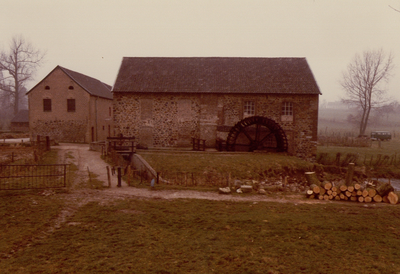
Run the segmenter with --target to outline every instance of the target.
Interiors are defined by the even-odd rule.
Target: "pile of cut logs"
[[[392,204],[400,203],[400,192],[395,191],[393,187],[389,183],[371,182],[361,184],[357,182],[353,181],[354,164],[350,162],[345,180],[343,180],[336,182],[330,182],[326,181],[322,182],[319,181],[315,172],[306,172],[305,175],[310,188],[306,192],[307,197],[312,199],[329,200],[340,200],[370,203],[375,202],[379,203],[384,202]]]

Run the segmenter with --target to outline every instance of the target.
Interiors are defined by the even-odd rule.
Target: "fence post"
[[[87,166],[87,168],[89,179],[89,183],[91,183],[91,174],[90,173],[89,166]]]
[[[67,168],[67,164],[64,164],[64,174],[63,172],[64,180],[64,187],[66,187],[66,182]]]
[[[110,167],[108,166],[106,166],[107,172],[108,183],[108,187],[111,187],[111,180],[110,171]]]
[[[48,152],[51,148],[50,145],[50,140],[49,136],[46,136],[46,149]]]
[[[121,180],[122,176],[121,172],[121,168],[119,165],[117,169],[118,175],[118,182],[117,187],[121,187]]]

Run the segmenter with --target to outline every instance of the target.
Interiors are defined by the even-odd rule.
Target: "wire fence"
[[[33,189],[53,188],[57,188],[66,187],[67,173],[67,164],[57,164],[53,165],[0,165],[0,190],[10,190]]]

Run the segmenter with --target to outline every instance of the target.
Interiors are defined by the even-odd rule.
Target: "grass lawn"
[[[45,237],[34,237],[47,225],[59,209],[58,196],[42,197],[32,194],[19,196],[13,195],[2,195],[0,201],[1,226],[0,253],[0,268],[2,273],[201,273],[399,273],[400,266],[400,207],[380,204],[366,206],[359,204],[338,202],[315,204],[308,204],[253,202],[225,202],[198,200],[141,200],[135,199],[119,200],[107,205],[90,203],[80,209],[59,229]]]
[[[168,172],[183,172],[192,173],[205,176],[209,176],[219,174],[225,175],[230,174],[232,178],[243,179],[260,179],[274,177],[278,177],[284,174],[296,174],[294,173],[309,171],[313,165],[297,157],[287,156],[283,154],[265,153],[244,153],[194,152],[176,152],[172,151],[160,152],[144,151],[139,153],[155,170],[164,174],[168,174]]]
[[[364,159],[364,157],[370,158],[372,156],[376,157],[378,154],[387,155],[400,154],[400,139],[395,139],[388,141],[382,141],[379,148],[379,141],[373,141],[371,147],[350,147],[328,146],[318,146],[318,153],[327,153],[334,158],[336,153],[340,152],[344,155],[347,153],[354,153],[359,154],[361,159]]]

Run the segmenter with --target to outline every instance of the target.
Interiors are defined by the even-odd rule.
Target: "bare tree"
[[[391,75],[390,74],[393,68],[393,58],[392,54],[386,55],[382,49],[378,50],[364,52],[362,56],[357,54],[352,62],[348,66],[347,71],[343,72],[343,77],[341,84],[346,93],[346,98],[342,99],[344,103],[357,106],[360,110],[359,133],[361,135],[365,135],[365,133],[370,115],[371,109],[378,107],[384,104],[387,100],[385,97],[385,91],[383,84],[388,81]]]
[[[45,53],[34,48],[31,43],[27,41],[21,36],[14,36],[11,41],[9,51],[2,51],[0,54],[0,69],[3,73],[3,78],[0,84],[0,88],[5,98],[9,98],[12,106],[14,115],[18,114],[20,100],[23,94],[25,84],[32,78],[37,69],[42,63],[44,59]]]

